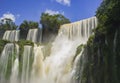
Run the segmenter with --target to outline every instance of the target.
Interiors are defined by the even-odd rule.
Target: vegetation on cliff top
[[[56,36],[61,25],[68,23],[70,23],[70,20],[61,14],[49,15],[51,14],[46,13],[42,13],[41,17],[39,18],[41,19],[40,22],[42,26],[42,29],[43,33],[42,31],[43,37],[42,41],[45,42],[49,42],[53,41]]]
[[[95,34],[90,37],[88,41],[86,47],[85,45],[84,55],[82,55],[86,57],[82,58],[86,61],[85,62],[83,61],[78,64],[80,67],[84,66],[81,78],[79,73],[79,78],[76,81],[76,83],[80,83],[78,82],[85,83],[120,83],[120,45],[120,22],[120,1],[118,0],[104,0],[101,4],[101,5],[98,9],[96,13],[96,17],[98,18],[98,26],[94,31]],[[78,73],[79,72],[81,71],[79,67],[78,69]]]
[[[39,28],[39,23],[37,22],[24,20],[23,23],[21,23],[19,27],[20,31],[20,38],[22,39],[26,39],[29,29],[32,29]]]

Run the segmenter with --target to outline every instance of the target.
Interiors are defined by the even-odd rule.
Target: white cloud
[[[4,13],[2,17],[0,17],[0,20],[7,18],[12,20],[14,23],[16,19],[15,17],[16,16],[11,13],[5,13],[5,15]]]
[[[71,2],[71,0],[56,0],[56,2],[57,2],[64,5],[70,6]]]
[[[64,15],[64,12],[57,11],[49,10],[51,9],[46,9],[45,13],[49,13],[47,14],[52,15],[60,14]]]

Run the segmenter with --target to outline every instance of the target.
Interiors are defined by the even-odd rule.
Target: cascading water
[[[74,83],[76,82],[70,80],[73,78],[74,74],[75,76],[77,62],[82,59],[84,59],[80,57],[84,49],[82,49],[81,53],[77,56],[75,55],[77,47],[82,44],[86,44],[87,41],[89,37],[92,33],[92,29],[96,27],[97,25],[97,21],[96,17],[92,17],[87,19],[72,23],[63,25],[60,28],[58,35],[55,40],[52,44],[51,51],[49,55],[50,56],[44,56],[44,54],[42,48],[44,48],[44,46],[39,45],[38,47],[37,44],[34,44],[34,47],[27,45],[24,46],[23,55],[20,56],[22,60],[17,56],[12,60],[12,62],[10,78],[7,82],[6,79],[6,77],[8,72],[7,70],[8,66],[9,58],[8,56],[15,52],[17,52],[16,56],[17,55],[19,54],[19,50],[14,50],[14,44],[11,43],[6,45],[4,48],[4,49],[0,58],[0,83]],[[39,36],[38,31],[38,29],[30,29],[27,36],[27,40],[29,40],[35,43],[39,41],[43,35]],[[3,38],[9,40],[11,36],[9,36],[10,32],[8,32],[10,31],[6,32]],[[19,49],[19,45],[15,45],[16,48]],[[16,41],[14,40],[12,39],[12,41]]]
[[[74,75],[73,72],[75,68],[72,67],[73,59],[75,56],[76,48],[81,44],[85,44],[87,41],[89,37],[92,33],[92,29],[96,27],[97,25],[97,20],[95,17],[87,19],[81,21],[69,24],[62,25],[59,31],[59,33],[57,37],[53,43],[53,44],[50,56],[49,56],[44,59],[42,58],[44,58],[41,51],[41,48],[39,47],[36,48],[36,53],[34,57],[33,67],[33,71],[38,73],[39,74],[37,78],[37,82],[36,83],[54,83],[70,83],[71,81],[72,76]],[[35,81],[31,82],[34,83],[34,82]],[[39,50],[40,52],[37,51]]]
[[[27,40],[31,40],[32,42],[36,42],[37,40],[38,29],[30,29],[27,36]]]
[[[14,41],[18,41],[19,39],[19,30],[12,30],[10,31],[6,31],[3,36],[3,40],[7,40],[13,42]]]
[[[93,18],[90,18],[80,21],[68,24],[66,24],[62,26],[61,27],[60,32],[59,30],[59,35],[67,36],[65,37],[71,40],[81,39],[78,41],[84,44],[85,42],[86,44],[86,42],[91,34],[92,34],[92,29],[96,27],[97,25],[97,21],[96,17],[91,17]]]
[[[30,71],[30,58],[32,55],[32,46],[24,46],[23,59],[22,65],[23,63],[22,68],[22,72],[21,83],[29,83]]]
[[[7,80],[4,78],[8,78],[11,72],[11,69],[14,69],[12,67],[16,66],[15,65],[15,63],[13,66],[14,61],[18,55],[19,53],[19,49],[18,45],[11,43],[7,43],[9,44],[6,44],[2,52],[0,59],[0,83],[7,83],[5,82],[10,80],[9,79]],[[15,76],[16,72],[15,74],[14,72],[16,71],[12,72],[12,75],[14,73]],[[17,68],[16,70],[18,70]]]
[[[15,45],[16,49],[15,50],[16,56],[15,54],[16,57],[13,64],[10,78],[10,83],[17,83],[18,82],[18,78],[19,68],[19,58],[18,60],[19,52],[19,47],[16,43]]]
[[[18,81],[18,74],[19,70],[18,72],[19,68],[19,62],[18,58],[16,58],[13,65],[11,77],[10,75],[10,83],[17,83]]]
[[[76,82],[76,79],[83,77],[82,76],[82,74],[84,66],[83,63],[84,65],[85,61],[83,54],[85,53],[83,53],[84,49],[85,48],[81,48],[81,52],[79,53],[75,59],[73,64],[73,68],[71,74],[72,72],[72,78],[70,83],[79,83],[81,82]],[[81,60],[82,63],[80,63]],[[82,61],[83,59],[84,61]],[[80,78],[80,80],[81,80],[81,79]],[[77,81],[78,81],[79,80],[77,80]]]
[[[34,60],[32,70],[32,76],[31,80],[32,82],[30,83],[34,83],[34,82],[38,83],[40,82],[38,81],[44,77],[44,61],[43,63],[44,58],[42,50],[42,46],[37,46],[35,43],[34,48]],[[40,77],[40,78],[39,79],[39,77]]]
[[[42,37],[41,33],[41,29],[40,31],[37,29],[30,29],[27,36],[27,40],[29,40],[33,42],[41,42],[41,37]]]

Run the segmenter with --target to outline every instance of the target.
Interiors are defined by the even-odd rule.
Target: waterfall
[[[82,44],[86,44],[87,41],[91,34],[93,34],[92,31],[97,25],[97,21],[96,17],[92,17],[92,18],[85,19],[77,22],[66,24],[65,24],[60,27],[58,35],[55,40],[52,44],[50,52],[43,50],[45,46],[43,45],[38,45],[35,43],[40,42],[41,38],[41,31],[38,30],[40,29],[30,29],[28,33],[27,38],[26,40],[30,40],[30,41],[34,42],[34,46],[26,45],[23,46],[23,52],[20,56],[19,54],[19,50],[21,53],[21,50],[20,50],[18,45],[16,44],[10,43],[6,44],[2,52],[0,59],[0,83],[75,83],[73,79],[73,81],[71,81],[75,74],[76,74],[78,61],[84,59],[84,56],[80,56],[83,54],[84,50],[83,48],[80,54],[76,55],[76,51],[78,46]],[[18,41],[19,37],[19,31],[14,31],[16,30],[12,31],[6,31],[3,37],[4,40],[9,40],[13,42],[14,41]],[[49,53],[49,55],[47,56],[43,55],[45,54],[44,51]],[[79,73],[83,72],[82,71],[82,67],[81,66],[81,70]]]
[[[84,49],[82,48],[81,52],[79,53],[75,59],[74,63],[73,64],[73,68],[71,73],[72,75],[71,83],[80,83],[75,81],[77,80],[74,80],[82,77],[82,74],[84,66],[83,64],[85,62],[84,58],[84,56],[82,56],[83,54]],[[82,62],[83,59],[84,61]],[[82,63],[80,63],[81,61]]]
[[[17,83],[18,82],[18,78],[19,68],[19,58],[18,60],[19,52],[19,46],[16,44],[15,43],[16,49],[16,57],[14,61],[14,64],[13,65],[11,74],[10,79],[10,83]]]
[[[43,63],[44,58],[42,50],[42,46],[37,46],[35,43],[34,48],[34,59],[32,73],[32,78],[31,79],[33,83],[34,83],[35,80],[37,82],[35,83],[39,83],[39,80],[43,78],[44,76],[44,72],[45,74],[44,69],[44,61]],[[40,77],[40,78],[39,79],[39,77]]]
[[[17,45],[12,43],[7,43],[9,44],[6,44],[1,54],[0,61],[0,83],[4,83],[8,80],[5,80],[5,77],[9,77],[10,75],[11,70],[14,62],[15,57],[19,55],[16,54],[19,54],[17,50],[19,50],[17,46],[16,48]],[[16,50],[16,51],[15,52],[15,50]],[[18,69],[17,68],[17,70],[18,70]]]
[[[14,62],[13,69],[12,67],[12,72],[10,80],[10,83],[17,83],[18,81],[18,76],[19,64],[18,58],[16,58]]]
[[[22,72],[21,83],[29,83],[30,71],[30,58],[32,55],[32,46],[26,46],[28,45],[24,46],[23,59],[22,65],[23,63],[22,68]]]
[[[36,83],[67,83],[71,83],[71,79],[73,76],[74,75],[73,72],[75,69],[76,68],[72,66],[73,62],[73,58],[75,57],[76,49],[80,44],[85,44],[87,41],[89,37],[92,33],[92,29],[96,27],[97,25],[97,21],[95,17],[93,17],[88,19],[87,19],[73,23],[62,25],[60,28],[58,35],[52,45],[51,53],[50,56],[49,56],[44,59],[43,55],[41,51],[41,47],[36,47],[35,52],[33,65],[34,75],[36,71],[37,73],[37,77],[35,78],[38,78],[37,82],[35,81]],[[33,83],[34,83],[34,81],[32,82]],[[77,63],[76,61],[75,63]],[[79,57],[80,59],[80,56]]]
[[[3,40],[7,40],[12,42],[20,40],[19,39],[19,30],[12,30],[10,31],[6,31],[3,36]]]
[[[39,29],[30,29],[27,36],[27,40],[29,40],[33,42],[41,42],[41,36],[42,38],[41,32],[42,34],[41,29],[39,32]]]
[[[86,42],[91,34],[92,34],[92,29],[96,27],[97,25],[97,21],[96,17],[92,17],[92,18],[85,19],[80,21],[68,24],[63,25],[61,26],[59,31],[59,35],[63,36],[71,40],[75,40],[78,39],[79,41],[80,42],[84,44],[85,42],[86,44]]]

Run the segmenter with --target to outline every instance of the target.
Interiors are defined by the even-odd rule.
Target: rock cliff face
[[[88,44],[84,46],[84,51],[83,51],[81,56],[77,64],[77,70],[75,75],[76,79],[73,79],[75,83],[120,83],[120,23],[119,25],[120,19],[120,1],[116,0],[104,0],[100,7],[99,7],[96,15],[98,19],[98,26],[94,31],[94,35],[92,35],[89,39],[87,43]],[[76,51],[78,52],[81,50],[79,49]]]
[[[76,75],[76,77],[79,77],[76,79],[76,83],[119,83],[120,81],[120,46],[119,48],[120,42],[120,28],[116,29],[112,34],[106,35],[108,36],[104,35],[100,36],[95,36],[94,39],[89,39],[88,44],[85,46],[84,51],[82,54],[82,56],[77,65],[78,65]],[[84,69],[81,69],[82,68]]]

